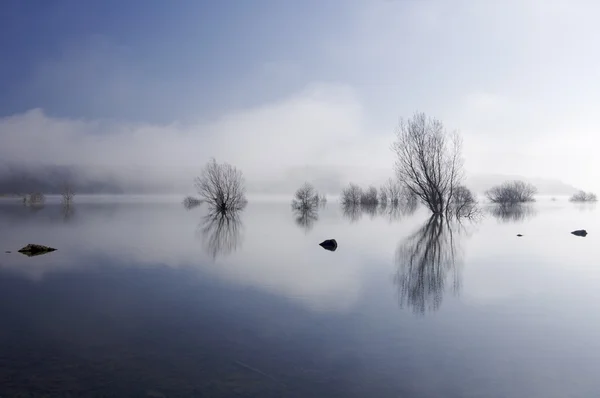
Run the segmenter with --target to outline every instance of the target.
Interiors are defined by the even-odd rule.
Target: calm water
[[[412,214],[346,213],[335,202],[313,214],[293,215],[287,202],[251,202],[239,218],[225,223],[206,221],[204,207],[188,211],[170,200],[117,200],[80,197],[70,213],[64,214],[60,205],[49,204],[37,212],[2,199],[0,208],[0,397],[94,396],[177,397],[600,397],[600,277],[599,218],[595,207],[579,207],[565,201],[541,201],[522,213],[490,212],[480,223],[448,226],[429,219],[421,209]],[[57,252],[30,258],[15,252],[29,242],[57,247]],[[329,238],[338,239],[339,249],[331,253],[317,244]],[[590,233],[585,239],[571,235],[570,231],[585,228]]]

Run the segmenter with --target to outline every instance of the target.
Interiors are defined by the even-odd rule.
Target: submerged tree
[[[67,206],[71,205],[75,195],[75,192],[72,184],[67,181],[62,184],[61,191],[62,201],[63,205]]]
[[[461,156],[461,141],[457,132],[448,133],[440,120],[429,118],[423,113],[416,113],[411,119],[401,121],[396,132],[396,141],[391,146],[397,157],[395,167],[398,178],[402,186],[418,198],[434,215],[442,215],[449,214],[451,205],[456,189],[460,184],[463,178],[463,164]]]
[[[535,201],[534,195],[537,193],[536,187],[530,183],[516,180],[514,181],[507,181],[486,191],[485,196],[493,203],[507,205],[514,205],[514,204],[531,202]]]
[[[582,190],[572,196],[569,200],[572,202],[596,202],[597,200],[597,195],[591,192],[586,192]]]
[[[246,206],[247,202],[245,195],[245,182],[241,171],[235,167],[227,163],[218,164],[214,158],[208,163],[202,171],[201,175],[195,179],[195,185],[201,198],[215,211],[222,213],[234,212],[242,209]]]
[[[342,205],[347,206],[360,206],[361,202],[362,193],[362,189],[356,184],[350,183],[342,192],[341,197],[341,201]]]
[[[377,190],[374,186],[370,186],[369,188],[361,192],[360,203],[364,206],[377,206],[379,202],[378,198],[378,194]]]
[[[295,209],[309,209],[318,206],[320,201],[319,195],[312,184],[305,182],[296,192],[294,198],[292,202],[292,207]]]
[[[203,201],[199,199],[192,196],[188,196],[184,198],[183,202],[183,206],[188,210],[190,210],[201,205]]]

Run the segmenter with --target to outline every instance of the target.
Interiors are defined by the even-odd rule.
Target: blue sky
[[[462,133],[467,172],[473,173],[500,173],[561,179],[585,188],[600,187],[600,163],[596,158],[600,74],[598,70],[600,29],[595,20],[600,8],[594,1],[531,0],[498,2],[494,0],[444,0],[212,1],[24,1],[8,0],[0,3],[0,44],[4,52],[0,75],[0,157],[13,161],[35,158],[39,161],[147,171],[157,178],[189,177],[210,155],[240,165],[252,179],[281,179],[308,166],[330,170],[344,181],[391,174],[393,158],[389,149],[397,119],[422,110]],[[24,143],[33,139],[47,143],[38,153]],[[364,175],[352,174],[356,165]]]

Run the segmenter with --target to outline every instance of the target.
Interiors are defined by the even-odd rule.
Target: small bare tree
[[[356,184],[350,183],[342,192],[341,199],[341,203],[345,206],[359,206],[361,202],[362,193],[362,189]]]
[[[192,196],[188,196],[184,198],[183,203],[184,207],[188,210],[190,210],[202,204],[202,200],[199,199]]]
[[[596,202],[597,200],[597,195],[591,192],[586,192],[582,190],[572,196],[569,200],[572,202]]]
[[[218,164],[214,158],[208,163],[203,170],[201,175],[195,179],[195,185],[199,194],[210,207],[220,213],[226,213],[241,210],[246,206],[247,202],[245,195],[245,182],[241,171],[235,167],[227,163]]]
[[[61,191],[63,205],[68,206],[72,204],[75,194],[72,184],[68,182],[65,182],[62,184]]]
[[[292,207],[295,209],[310,209],[318,206],[320,200],[317,192],[312,184],[305,182],[303,186],[298,189],[295,194],[292,203]]]
[[[36,192],[32,193],[23,195],[23,205],[39,206],[43,206],[45,202],[45,196],[43,193],[39,192]]]
[[[531,202],[535,201],[534,195],[538,192],[534,185],[520,181],[509,181],[492,188],[485,193],[486,197],[493,203],[507,205]]]
[[[380,202],[382,206],[386,206],[388,203],[388,193],[384,186],[382,186],[380,187],[379,196],[379,202]]]
[[[362,192],[360,200],[361,205],[366,206],[376,206],[378,203],[378,195],[377,190],[374,186],[370,186],[367,190],[363,191]]]
[[[472,218],[479,214],[477,206],[477,201],[475,197],[471,191],[464,186],[460,185],[456,187],[452,200],[451,205],[452,211],[457,218]]]
[[[413,117],[405,121],[401,120],[396,133],[397,138],[391,147],[397,156],[395,168],[399,180],[403,187],[419,198],[421,202],[427,206],[433,214],[440,215],[448,214],[456,187],[460,185],[463,178],[461,151],[461,141],[457,132],[448,133],[440,120],[429,118],[423,113],[415,113]]]

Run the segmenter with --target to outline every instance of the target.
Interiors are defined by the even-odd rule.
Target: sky
[[[171,181],[176,186],[193,186],[193,179],[210,157],[238,166],[253,188],[307,180],[369,183],[393,176],[394,157],[390,148],[398,121],[420,111],[443,121],[447,128],[462,133],[466,174],[505,174],[558,179],[585,189],[600,190],[600,159],[597,154],[600,98],[600,28],[596,20],[600,7],[596,1],[517,0],[369,0],[288,1],[112,0],[6,0],[0,3],[0,45],[4,52],[0,66],[0,159],[9,162],[73,165],[91,170],[103,170],[147,181]]]

